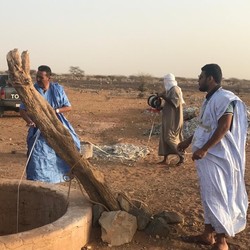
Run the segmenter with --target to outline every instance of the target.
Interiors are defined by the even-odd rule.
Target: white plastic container
[[[93,157],[93,145],[91,143],[87,142],[81,141],[81,153],[83,156],[83,157],[87,159]]]

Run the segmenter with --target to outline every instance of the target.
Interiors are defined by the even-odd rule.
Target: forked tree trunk
[[[62,159],[66,161],[71,168],[73,174],[78,178],[91,200],[103,204],[110,210],[119,210],[120,207],[118,202],[106,184],[103,174],[92,166],[87,160],[83,158],[77,149],[69,132],[58,119],[54,110],[49,104],[37,91],[34,87],[30,75],[30,69],[29,56],[27,51],[24,51],[20,57],[18,50],[14,49],[7,54],[7,60],[10,78],[22,101],[25,105],[29,115],[38,127],[48,143]]]

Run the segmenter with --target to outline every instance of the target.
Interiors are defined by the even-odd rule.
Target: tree
[[[24,51],[20,57],[18,50],[14,49],[7,54],[7,59],[9,70],[9,76],[15,87],[22,101],[25,105],[30,116],[37,126],[49,144],[63,160],[65,160],[71,168],[71,173],[80,181],[92,201],[102,204],[110,210],[119,210],[120,208],[119,204],[114,195],[110,190],[105,181],[105,179],[102,173],[91,165],[78,151],[69,132],[58,119],[54,110],[44,98],[35,89],[30,76],[30,64],[28,52]]]
[[[24,51],[20,57],[18,50],[14,49],[7,54],[7,60],[9,71],[9,75],[11,82],[15,83],[13,86],[15,87],[22,101],[26,106],[28,113],[39,129],[48,143],[56,152],[71,168],[70,174],[77,178],[84,188],[92,202],[102,204],[108,210],[114,211],[123,209],[136,216],[141,216],[145,213],[141,209],[141,204],[137,207],[134,201],[133,201],[122,192],[114,195],[109,188],[106,182],[105,177],[98,169],[90,164],[78,151],[69,132],[58,119],[54,110],[44,98],[38,92],[34,87],[30,74],[30,64],[28,52]]]
[[[73,79],[81,77],[83,77],[85,74],[86,73],[77,66],[76,67],[74,66],[70,66],[70,67],[69,71],[72,76]]]

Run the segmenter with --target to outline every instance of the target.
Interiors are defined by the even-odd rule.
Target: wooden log
[[[48,143],[62,159],[66,161],[71,168],[72,173],[76,176],[89,196],[91,200],[102,204],[110,210],[119,210],[120,208],[119,204],[114,195],[106,184],[103,174],[92,166],[86,159],[84,159],[78,151],[68,130],[64,127],[57,117],[54,110],[50,105],[37,91],[34,87],[30,74],[30,70],[29,55],[27,51],[22,52],[21,59],[17,49],[13,49],[7,55],[7,60],[9,71],[9,75],[10,79],[27,109],[28,114],[35,123]]]

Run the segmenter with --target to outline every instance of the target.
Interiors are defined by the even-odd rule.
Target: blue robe
[[[61,159],[51,147],[47,143],[45,139],[38,129],[39,128],[30,127],[28,133],[27,139],[28,151],[28,156],[30,155],[30,159],[28,163],[26,172],[28,180],[33,180],[45,182],[55,183],[64,182],[64,175],[69,172],[70,168],[63,159]],[[49,89],[44,93],[42,88],[35,82],[34,86],[37,90],[48,102],[52,107],[54,109],[60,108],[66,106],[71,106],[62,86],[57,83],[50,83]],[[69,131],[71,135],[78,150],[80,150],[80,141],[73,128],[69,122],[62,113],[57,114],[59,119],[63,124]],[[35,144],[33,149],[31,155],[29,154],[35,141]],[[21,104],[20,109],[25,109],[25,105]]]

